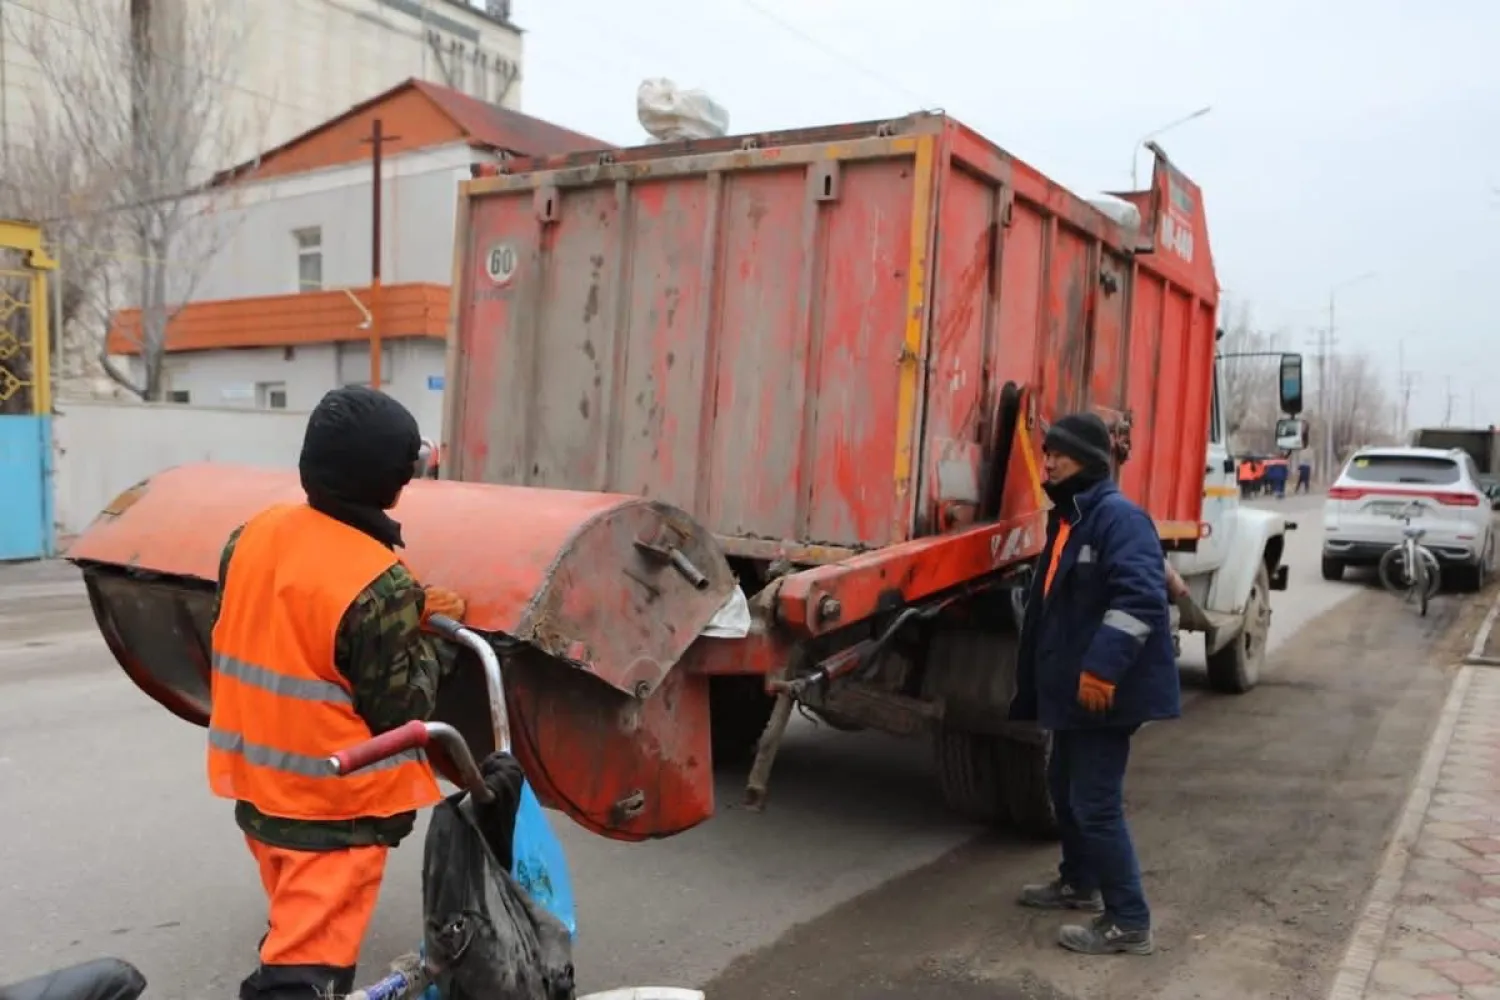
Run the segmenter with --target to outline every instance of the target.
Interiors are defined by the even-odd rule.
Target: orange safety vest
[[[1050,594],[1051,587],[1060,562],[1060,557],[1071,534],[1071,523],[1066,520],[1060,520],[1057,534],[1054,543],[1047,570],[1044,579],[1044,596]]]
[[[284,818],[332,821],[390,816],[436,804],[442,795],[423,752],[410,751],[343,778],[333,775],[327,759],[334,753],[372,738],[371,730],[354,709],[352,687],[334,662],[336,636],[342,617],[363,589],[398,561],[392,552],[369,536],[303,504],[273,506],[250,520],[241,532],[228,569],[219,619],[213,631],[208,766],[210,789],[216,796],[248,802],[263,813]]]

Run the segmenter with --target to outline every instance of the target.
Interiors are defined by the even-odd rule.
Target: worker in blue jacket
[[[1102,420],[1094,414],[1074,414],[1057,420],[1044,435],[1045,490],[1052,502],[1044,551],[1029,593],[1020,642],[1017,688],[1011,717],[1036,721],[1052,735],[1047,775],[1062,845],[1057,879],[1024,887],[1020,901],[1026,906],[1096,913],[1091,924],[1063,926],[1058,937],[1061,946],[1086,954],[1153,952],[1151,918],[1123,808],[1123,784],[1133,735],[1143,723],[1180,716],[1180,687],[1172,640],[1165,561],[1158,533],[1150,516],[1123,495],[1111,479],[1111,437]]]

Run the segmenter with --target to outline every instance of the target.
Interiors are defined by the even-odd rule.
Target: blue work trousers
[[[1061,730],[1053,733],[1053,746],[1048,768],[1049,785],[1060,829],[1062,856],[1059,872],[1062,882],[1081,892],[1101,891],[1107,914],[1121,930],[1140,930],[1150,928],[1150,913],[1144,895],[1138,861],[1123,812],[1123,784],[1129,757],[1130,742],[1137,726]]]

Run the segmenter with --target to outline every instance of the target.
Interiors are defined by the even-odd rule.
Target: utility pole
[[[1325,475],[1331,480],[1335,463],[1334,430],[1335,408],[1328,394],[1333,390],[1333,379],[1326,376],[1335,350],[1336,339],[1335,292],[1330,289],[1328,305],[1328,323],[1324,345],[1320,352],[1320,379],[1326,379],[1324,387],[1320,389],[1320,400],[1325,413],[1327,428],[1324,435],[1324,463]]]
[[[1399,406],[1399,440],[1404,444],[1407,440],[1409,425],[1409,404],[1414,384],[1417,378],[1417,373],[1405,370],[1404,360],[1404,339],[1398,346],[1398,397],[1400,401]]]
[[[382,237],[382,205],[383,199],[382,168],[383,144],[402,137],[384,134],[382,118],[375,118],[372,123],[372,134],[360,141],[371,144],[373,173],[371,286],[369,349],[370,353],[370,387],[379,391],[382,384],[381,357],[382,352],[380,299],[381,295]]]
[[[1452,413],[1455,396],[1452,390],[1452,376],[1446,376],[1445,411],[1443,421],[1443,427],[1452,427]]]

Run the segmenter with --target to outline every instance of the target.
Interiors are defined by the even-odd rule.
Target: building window
[[[175,404],[189,404],[191,400],[191,395],[189,390],[171,390],[168,394],[168,401]]]
[[[321,227],[309,227],[295,230],[293,234],[297,245],[297,258],[298,292],[311,292],[323,290]]]
[[[257,405],[263,409],[287,409],[287,396],[285,383],[281,382],[275,383],[258,383],[256,387],[257,399]]]

